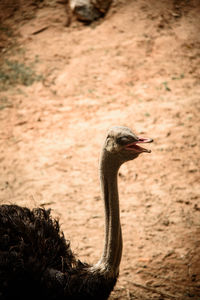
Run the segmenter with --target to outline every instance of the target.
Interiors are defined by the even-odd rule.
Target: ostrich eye
[[[125,136],[121,137],[118,137],[116,140],[116,141],[119,145],[123,145],[122,146],[127,144],[130,143],[130,138]]]

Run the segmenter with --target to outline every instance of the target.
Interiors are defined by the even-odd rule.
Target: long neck
[[[116,160],[112,160],[104,150],[103,150],[101,158],[100,167],[100,178],[101,182],[102,196],[104,201],[105,211],[105,238],[103,254],[99,263],[102,268],[107,275],[112,277],[118,275],[119,271],[119,265],[121,260],[122,248],[122,238],[120,220],[119,202],[118,189],[117,178],[118,170],[120,165],[116,163]]]

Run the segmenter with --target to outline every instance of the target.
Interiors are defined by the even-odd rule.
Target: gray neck
[[[102,194],[104,202],[105,210],[105,237],[104,248],[103,253],[101,259],[97,265],[110,277],[117,276],[119,272],[119,265],[121,260],[122,250],[122,238],[120,221],[119,200],[118,191],[117,176],[120,164],[117,160],[110,157],[107,151],[103,149],[101,158],[100,167],[100,175]]]

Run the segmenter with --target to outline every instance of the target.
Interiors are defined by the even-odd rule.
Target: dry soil
[[[104,212],[100,194],[98,167],[100,149],[107,129],[114,125],[125,125],[133,129],[136,134],[154,138],[154,143],[148,146],[152,151],[151,155],[144,153],[138,159],[123,166],[119,174],[119,188],[124,246],[119,279],[110,299],[128,300],[132,299],[149,300],[155,299],[200,300],[200,180],[199,167],[200,125],[199,120],[200,110],[200,6],[199,1],[159,1],[153,0],[115,1],[104,19],[89,25],[85,25],[73,19],[70,27],[66,27],[67,19],[66,2],[51,0],[33,2],[22,0],[16,8],[13,4],[1,13],[3,21],[1,28],[1,66],[5,66],[5,61],[17,62],[34,70],[32,75],[24,74],[36,80],[31,84],[18,78],[19,84],[14,81],[6,81],[0,95],[0,203],[16,203],[24,206],[52,208],[52,214],[59,219],[66,238],[71,240],[71,246],[80,259],[94,264],[101,255],[104,235]],[[24,73],[17,64],[17,73]]]

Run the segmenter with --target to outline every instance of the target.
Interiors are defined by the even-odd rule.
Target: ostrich
[[[137,137],[128,127],[117,126],[112,128],[108,131],[102,151],[100,162],[100,175],[102,194],[105,210],[105,238],[103,252],[99,261],[95,265],[90,265],[77,260],[70,248],[70,243],[65,239],[63,234],[60,229],[58,221],[52,218],[49,210],[38,208],[31,210],[28,208],[15,205],[0,205],[0,300],[21,299],[19,300],[32,299],[68,299],[72,300],[87,299],[104,300],[108,298],[117,281],[122,253],[122,237],[120,221],[119,203],[117,179],[118,170],[123,163],[134,159],[144,152],[150,153],[151,151],[140,146],[137,144],[153,142],[152,139]]]

